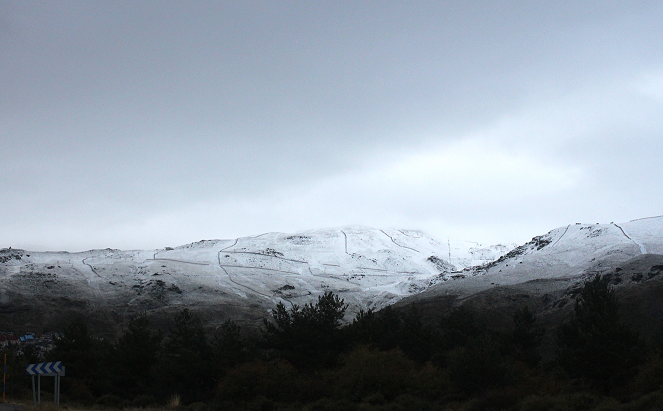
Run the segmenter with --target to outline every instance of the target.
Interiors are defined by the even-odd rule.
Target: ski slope
[[[17,259],[10,258],[0,265],[0,290],[8,290],[16,294],[48,294],[48,298],[64,297],[75,288],[75,294],[91,301],[94,306],[120,306],[124,309],[149,311],[179,306],[234,305],[256,305],[266,312],[282,301],[288,305],[309,303],[326,291],[336,292],[350,304],[350,314],[361,308],[379,308],[425,289],[442,277],[477,262],[484,263],[495,259],[508,250],[506,246],[480,248],[476,243],[455,241],[440,242],[418,231],[349,226],[336,228],[312,230],[295,233],[269,233],[233,239],[205,240],[176,247],[153,250],[92,250],[80,253],[56,252],[31,252],[20,250],[3,250],[3,254],[21,257]]]

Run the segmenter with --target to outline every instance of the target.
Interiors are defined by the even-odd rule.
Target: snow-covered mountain
[[[528,297],[550,311],[566,305],[581,282],[595,273],[609,273],[619,287],[654,283],[662,279],[663,268],[657,260],[663,252],[663,216],[615,224],[573,224],[555,229],[521,246],[498,245],[485,247],[468,241],[436,240],[419,231],[383,230],[361,227],[312,230],[293,234],[273,233],[227,240],[205,240],[177,247],[143,251],[95,250],[77,253],[59,252],[34,252],[11,249],[0,249],[0,321],[8,327],[22,330],[49,331],[78,314],[85,314],[96,329],[113,329],[116,333],[130,316],[145,311],[156,324],[185,307],[198,311],[210,328],[230,318],[244,325],[257,325],[278,302],[303,305],[329,290],[339,295],[349,304],[348,319],[361,308],[378,309],[390,304],[426,303],[437,313],[440,300],[449,306],[479,296],[489,296],[496,305],[498,295],[507,295],[511,302]]]
[[[461,304],[468,304],[481,308],[494,323],[502,321],[505,326],[509,326],[512,311],[526,305],[534,312],[547,320],[552,328],[573,305],[573,301],[584,281],[597,274],[605,275],[624,302],[624,318],[639,324],[639,329],[646,333],[652,324],[663,320],[663,245],[663,216],[634,220],[624,223],[596,224],[573,224],[555,229],[544,235],[535,237],[529,242],[513,249],[495,261],[441,276],[438,283],[418,294],[406,298],[397,303],[398,307],[416,303],[432,321],[450,309]]]
[[[98,322],[120,322],[128,316],[144,311],[150,314],[167,314],[184,307],[200,310],[222,321],[226,318],[249,322],[263,317],[279,302],[302,304],[313,301],[326,290],[336,292],[350,304],[349,315],[361,308],[381,308],[406,296],[420,292],[451,273],[478,263],[490,263],[510,250],[507,246],[481,247],[475,243],[464,241],[438,241],[418,231],[398,230],[383,230],[361,227],[313,230],[293,234],[271,233],[228,240],[206,240],[178,247],[144,251],[94,250],[79,253],[57,252],[34,252],[6,249],[0,250],[0,314],[12,314],[12,322],[36,326],[67,317],[73,308],[99,314]]]
[[[516,284],[535,279],[574,278],[605,272],[614,269],[627,260],[643,254],[663,254],[663,216],[635,220],[624,223],[596,224],[572,224],[552,230],[544,235],[535,237],[529,242],[513,249],[503,255],[499,259],[477,266],[467,267],[459,273],[454,273],[444,276],[442,282],[436,287],[442,289],[458,289],[463,293],[472,293],[495,286]]]

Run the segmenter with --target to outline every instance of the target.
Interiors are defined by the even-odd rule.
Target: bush
[[[663,384],[663,355],[661,354],[651,355],[640,368],[638,374],[635,379],[632,391],[644,394],[645,393],[649,393],[658,390]]]
[[[521,402],[520,407],[520,411],[560,411],[566,409],[561,402],[557,397],[547,396],[542,396],[532,395],[527,397]]]
[[[240,400],[247,401],[261,396],[270,400],[283,401],[292,401],[296,395],[296,386],[297,372],[293,366],[285,361],[280,360],[271,362],[257,361],[241,364],[230,370],[219,384],[218,389],[218,400]]]
[[[634,401],[624,406],[623,409],[625,411],[661,411],[661,404],[663,404],[663,392],[658,391],[646,395],[641,397]]]
[[[79,401],[83,404],[87,405],[94,404],[95,398],[87,386],[86,383],[79,379],[73,378],[69,378],[69,381],[65,381],[67,382],[71,381],[70,385],[69,398]]]
[[[500,354],[499,350],[495,343],[488,338],[482,338],[470,341],[466,347],[459,347],[450,352],[448,358],[450,379],[454,384],[457,390],[467,395],[487,389],[501,386],[510,376],[509,370]]]
[[[121,397],[114,395],[108,394],[100,397],[95,401],[95,405],[98,405],[110,407],[119,408],[123,402],[122,398],[119,398]]]
[[[566,402],[567,406],[570,411],[584,411],[591,410],[601,402],[601,398],[591,393],[583,392],[572,394],[566,397]]]
[[[308,404],[307,408],[313,411],[357,411],[358,405],[345,399],[341,399],[335,401],[328,398],[324,398],[319,400],[312,403]]]
[[[413,383],[410,388],[410,392],[419,398],[429,400],[435,400],[452,393],[452,384],[448,373],[444,370],[440,370],[434,366],[429,362],[419,369],[417,373],[413,378]]]
[[[135,397],[131,404],[134,407],[141,408],[145,408],[156,405],[156,400],[153,396],[149,395],[142,395]]]
[[[399,395],[407,392],[412,386],[413,378],[416,374],[416,364],[410,360],[398,349],[385,352],[367,349],[364,345],[353,350],[342,360],[343,364],[337,373],[339,390],[341,395],[351,400],[357,401],[370,395],[380,394],[388,399],[392,399]]]
[[[587,392],[581,392],[566,395],[552,396],[539,396],[535,395],[529,396],[523,400],[520,405],[520,411],[585,411],[602,409],[607,411],[615,409],[616,410],[620,409],[617,401],[611,398],[603,398]]]
[[[409,411],[427,411],[432,409],[431,403],[419,397],[408,394],[404,394],[396,398],[394,402]]]
[[[200,402],[196,402],[191,404],[187,407],[187,410],[190,411],[206,411],[210,408],[209,407],[206,403]]]
[[[508,390],[489,390],[478,398],[468,407],[468,411],[496,411],[510,409],[518,402],[518,397],[515,392]]]

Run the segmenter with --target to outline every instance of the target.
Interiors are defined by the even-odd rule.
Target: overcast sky
[[[147,249],[181,245],[198,240],[359,224],[372,227],[419,229],[441,239],[523,243],[554,228],[576,222],[616,222],[663,214],[663,2],[657,1],[236,1],[0,1],[0,247],[77,251],[95,248]]]

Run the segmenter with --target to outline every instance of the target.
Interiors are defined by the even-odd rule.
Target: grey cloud
[[[500,148],[519,147],[546,161],[557,161],[570,167],[585,167],[598,199],[614,180],[620,183],[614,192],[659,199],[658,173],[636,181],[660,152],[660,101],[610,89],[663,69],[662,6],[657,2],[516,2],[265,2],[255,1],[207,3],[175,2],[0,2],[0,160],[4,167],[0,182],[0,210],[12,220],[0,242],[11,243],[18,232],[44,233],[44,244],[57,244],[54,227],[70,227],[72,240],[78,227],[107,227],[109,232],[122,225],[141,224],[156,215],[169,215],[172,225],[197,203],[218,204],[229,201],[256,206],[256,215],[266,216],[252,225],[294,227],[299,217],[260,211],[278,191],[299,192],[341,176],[358,175],[407,151],[422,152],[515,120],[512,135],[492,137]],[[347,219],[425,224],[424,219],[409,218],[425,208],[427,221],[446,221],[434,215],[438,197],[422,195],[421,205],[395,190],[385,196],[401,208],[370,203]],[[510,204],[505,198],[486,199],[484,204],[464,204],[460,193],[456,209],[443,210],[470,224],[491,212],[491,203]],[[336,206],[315,204],[321,211],[299,219],[317,225],[338,222],[342,217],[322,218]],[[561,221],[573,215],[561,207],[545,206],[550,221]],[[540,221],[533,206],[526,214],[513,212],[507,223],[522,226],[517,217]],[[565,139],[556,129],[565,129],[576,137],[562,143],[548,139]],[[587,209],[588,199],[564,206]],[[631,204],[633,214],[649,209]]]

